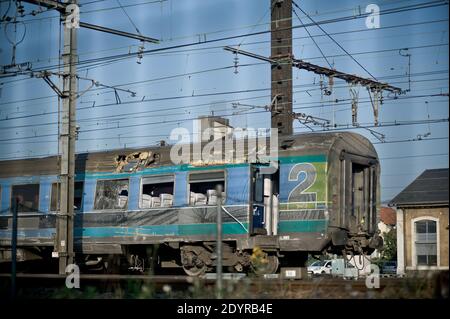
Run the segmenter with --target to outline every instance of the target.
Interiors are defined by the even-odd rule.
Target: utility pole
[[[292,107],[293,94],[292,83],[292,61],[293,57],[292,50],[292,0],[271,0],[271,57],[276,63],[272,64],[271,77],[271,99],[274,103],[271,119],[271,127],[278,129],[279,136],[288,136],[293,134]]]
[[[12,228],[11,251],[11,299],[15,300],[16,296],[16,281],[17,259],[17,244],[18,222],[18,214],[19,202],[17,198],[13,198],[12,203],[13,207],[12,208],[13,219],[12,217]]]
[[[65,274],[67,265],[72,264],[74,259],[73,242],[74,209],[73,205],[74,199],[75,157],[76,120],[77,80],[76,68],[77,58],[77,28],[73,25],[65,22],[73,12],[66,10],[69,5],[78,5],[78,0],[71,0],[64,3],[53,0],[25,0],[23,1],[36,5],[43,6],[49,9],[55,9],[60,12],[64,27],[64,45],[62,57],[64,66],[63,79],[63,91],[55,90],[56,86],[52,87],[62,99],[61,126],[59,140],[61,152],[60,159],[60,178],[59,209],[56,215],[56,239],[54,249],[52,256],[59,258],[59,274]]]
[[[66,23],[64,26],[64,45],[62,58],[64,67],[63,82],[63,89],[62,93],[63,97],[61,117],[61,128],[59,140],[61,152],[60,169],[60,179],[59,210],[56,220],[56,241],[55,250],[58,254],[59,260],[59,274],[65,274],[65,270],[68,265],[73,263],[74,253],[73,249],[74,199],[75,157],[76,117],[77,83],[78,81],[76,72],[77,54],[77,29]],[[70,13],[64,12],[62,16],[64,22]],[[77,4],[78,0],[72,0],[71,4]]]
[[[217,229],[216,252],[217,256],[216,271],[216,285],[217,299],[222,299],[223,284],[222,271],[222,260],[223,256],[222,245],[222,194],[223,190],[222,185],[216,185],[217,203]]]

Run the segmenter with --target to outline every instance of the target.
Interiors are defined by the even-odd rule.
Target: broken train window
[[[11,201],[11,205],[13,202],[17,197],[18,201],[18,212],[38,212],[39,206],[39,192],[40,184],[28,184],[26,185],[12,185]]]
[[[98,180],[97,182],[95,199],[94,208],[96,210],[119,209],[126,209],[128,202],[128,197],[129,183],[128,179],[121,179],[117,180]]]

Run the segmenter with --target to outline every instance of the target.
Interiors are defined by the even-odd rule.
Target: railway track
[[[307,298],[326,295],[330,295],[334,298],[351,298],[357,296],[371,296],[382,293],[386,289],[400,289],[404,283],[401,278],[381,278],[379,287],[375,289],[369,289],[366,285],[365,279],[353,280],[345,280],[340,278],[324,277],[295,280],[290,279],[237,276],[233,274],[224,274],[224,286],[231,298],[248,298],[252,296],[257,296],[265,298],[270,298],[302,296]],[[178,275],[129,275],[107,274],[80,274],[80,289],[75,290],[79,296],[84,297],[83,293],[89,289],[95,289],[96,293],[95,298],[114,298],[119,290],[122,297],[134,298],[133,294],[128,294],[131,289],[139,297],[143,292],[150,289],[154,298],[179,297],[186,293],[190,297],[210,298],[214,296],[215,282],[214,274],[209,274],[205,277],[196,278]],[[55,274],[26,274],[22,273],[17,275],[16,279],[19,297],[28,298],[35,298],[34,293],[52,296],[52,292],[69,291],[66,287],[66,276]],[[0,274],[0,281],[7,285],[0,285],[0,292],[7,287],[10,280],[11,274]]]
[[[210,273],[205,276],[195,277],[180,275],[149,275],[117,274],[80,274],[80,280],[83,281],[128,281],[127,280],[148,281],[159,283],[172,283],[177,282],[190,284],[195,281],[199,281],[207,283],[215,283],[216,279],[214,273]],[[365,283],[365,278],[355,279],[345,279],[327,276],[317,277],[310,277],[302,279],[290,279],[272,275],[265,277],[252,277],[244,275],[228,273],[224,273],[222,278],[226,281],[250,280],[253,282],[288,282],[300,284],[320,283],[325,284]],[[66,280],[67,275],[52,274],[18,273],[15,278],[22,279],[33,279]],[[382,277],[379,279],[383,282],[400,282],[402,278],[389,276],[391,277]],[[4,273],[0,273],[0,280],[3,279],[11,278],[11,274]]]

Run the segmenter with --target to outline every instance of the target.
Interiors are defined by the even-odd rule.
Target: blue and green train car
[[[214,268],[216,261],[214,256],[217,226],[216,221],[219,200],[223,208],[223,265],[237,271],[247,271],[255,262],[255,254],[264,259],[264,272],[275,273],[281,264],[292,266],[300,265],[308,253],[341,252],[345,250],[369,252],[381,244],[376,229],[379,194],[379,161],[373,145],[364,137],[351,133],[325,133],[321,134],[303,134],[281,139],[275,169],[269,173],[266,163],[250,159],[247,155],[237,159],[208,163],[183,163],[176,165],[170,159],[171,146],[166,146],[135,150],[122,150],[77,155],[74,202],[74,249],[76,263],[88,267],[105,267],[108,261],[115,260],[129,268],[145,268],[155,264],[159,267],[182,267],[190,275],[197,275]],[[51,259],[56,243],[56,224],[59,198],[58,157],[0,161],[0,258],[4,263],[11,259],[12,200],[18,199],[18,258],[23,261],[35,259]],[[217,191],[218,185],[224,190],[220,195]]]

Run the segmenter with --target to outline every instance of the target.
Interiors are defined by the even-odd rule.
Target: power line
[[[149,50],[141,52],[145,55],[149,53],[159,52],[169,50],[182,48],[192,46],[202,45],[210,43],[225,41],[249,36],[253,36],[266,34],[272,32],[269,30],[263,31],[244,34],[208,40],[202,42],[198,42],[176,45],[170,47],[160,48]],[[426,3],[419,5],[414,5],[397,8],[389,10],[380,11],[380,16],[390,14],[405,12],[413,10],[425,9],[439,6],[448,5],[448,2],[440,0],[441,1],[434,1]],[[293,26],[292,29],[301,28],[318,25],[335,23],[340,22],[351,20],[364,18],[370,15],[368,14],[363,14],[355,18],[353,15],[341,18],[332,19],[309,24],[305,24],[301,25]],[[139,53],[131,53],[127,54],[123,54],[95,59],[80,61],[79,64],[86,64],[86,63],[102,61],[124,57],[129,58],[134,57]],[[280,29],[281,32],[285,29]]]
[[[95,68],[104,66],[109,65],[113,63],[122,61],[131,57],[128,56],[121,58],[109,61],[110,62],[104,62],[94,63],[78,69],[81,71],[90,70]],[[214,47],[210,47],[194,49],[184,50],[172,51],[168,54],[174,54],[184,52],[190,52],[207,50],[214,49],[223,49],[223,46],[216,46]],[[398,49],[393,49],[372,51],[366,52],[352,53],[352,55],[358,55],[365,54],[382,52],[397,51],[401,49],[407,49],[405,48],[400,48]],[[426,48],[430,48],[436,46],[445,46],[449,44],[440,44],[434,45],[430,45],[407,48],[410,50],[415,49]],[[23,78],[14,80],[1,82],[1,84],[5,84],[27,80],[31,78]],[[374,29],[363,29],[361,30],[355,30],[346,32],[334,33],[337,34],[343,34],[347,33],[369,31]],[[57,66],[44,66],[46,67],[35,68],[36,73],[38,71],[47,69],[47,70],[55,68]],[[345,54],[343,55],[334,55],[328,57],[332,58],[346,56]],[[163,54],[167,55],[167,53],[162,53],[158,52],[153,54],[145,54],[148,55],[159,55]],[[306,59],[309,60],[317,59],[320,57],[312,57]],[[437,20],[434,22],[444,22],[444,20]],[[416,24],[407,24],[406,26]],[[17,74],[20,75],[26,75],[24,74]],[[265,42],[264,40],[260,43]],[[388,26],[384,28],[389,28]],[[418,26],[420,23],[417,23]],[[297,38],[301,39],[302,37]],[[382,29],[383,27],[379,28]]]
[[[124,54],[115,55],[99,58],[81,61],[78,62],[78,65],[82,65],[86,64],[123,58],[130,58],[135,57],[140,54],[146,55],[147,54],[169,50],[201,45],[235,39],[250,36],[262,35],[272,32],[269,30],[265,31],[262,31],[238,35],[208,40],[200,42],[196,42],[177,45],[161,48],[147,50],[140,52],[135,52]],[[417,10],[425,9],[448,5],[448,1],[444,0],[440,0],[436,1],[433,1],[421,4],[411,5],[392,9],[382,10],[379,12],[380,16],[385,15]],[[326,20],[308,24],[293,26],[292,29],[308,27],[347,21],[364,18],[370,15],[366,13],[356,17],[354,15],[350,16]],[[50,69],[53,67],[47,67],[43,69]],[[282,31],[285,29],[281,29],[278,31]],[[285,30],[291,29],[290,27]]]
[[[292,1],[293,4],[314,23],[317,27],[331,39],[339,48],[343,51],[356,63],[368,74],[374,79],[377,80],[372,74],[371,72],[370,72],[357,60],[340,44],[330,35],[318,24],[299,6],[297,5],[295,1]]]
[[[420,155],[402,156],[392,157],[382,158],[379,160],[394,160],[401,159],[416,158],[431,157],[446,156],[450,155],[447,153],[441,153],[437,154],[428,154]]]
[[[87,14],[94,13],[103,12],[121,9],[121,7],[125,8],[158,3],[164,2],[169,0],[153,0],[129,5],[127,5],[113,7],[88,10],[80,10],[80,14]],[[60,19],[59,15],[57,16],[53,16],[22,20],[23,23],[28,24],[44,20]],[[25,13],[20,17],[31,16],[29,15],[35,16],[35,15],[49,12],[53,12],[59,9],[57,8],[45,8],[47,9],[36,12],[34,9],[31,13]],[[81,8],[87,5],[102,2],[107,0],[98,0],[87,3],[79,4]],[[0,25],[1,24],[6,22],[0,21]]]
[[[116,0],[119,5],[119,6],[128,19],[135,29],[138,34],[141,35],[142,35],[140,31],[129,15],[126,11],[124,7],[122,5],[120,1],[121,0]]]
[[[307,27],[305,27],[305,30],[317,48],[331,69],[332,68],[333,68],[331,64],[324,53],[321,49],[320,47],[312,36]],[[301,24],[303,24],[302,20],[301,19],[297,13],[294,7],[293,10],[293,11],[296,16]],[[295,4],[294,1],[293,3]]]
[[[212,103],[203,103],[201,104],[195,104],[183,107],[176,107],[154,110],[138,112],[132,113],[133,117],[125,117],[132,114],[118,114],[110,116],[105,116],[94,118],[82,119],[78,122],[84,122],[104,120],[109,120],[115,122],[126,119],[138,118],[141,119],[147,117],[153,118],[158,116],[153,115],[147,116],[143,116],[144,114],[148,114],[160,112],[166,112],[171,110],[188,109],[209,105]],[[2,127],[1,129],[13,129],[29,127],[56,125],[58,122],[46,122],[48,123],[30,124],[26,124],[19,126]],[[35,114],[16,117],[10,119],[21,119],[53,114],[58,112],[49,112],[42,114]],[[400,100],[406,100],[418,98],[441,96],[441,94],[437,94],[435,95],[427,95],[409,96],[401,98]],[[236,101],[240,101],[265,97],[268,96],[257,96],[255,97],[225,101],[222,103],[230,103]],[[323,107],[324,105],[305,107],[304,104],[310,104],[321,103],[319,102],[311,102],[309,103],[302,103],[302,109],[307,109]],[[185,115],[185,111],[184,113],[170,114],[165,113],[163,116]],[[347,103],[334,103],[333,106],[343,105],[347,105]],[[110,104],[106,105],[101,105],[97,107],[114,106],[118,104]],[[252,113],[264,113],[267,111],[260,111]],[[399,100],[399,98],[392,98],[391,101]],[[362,101],[359,103],[368,103],[371,101]],[[248,112],[239,115],[253,114]],[[83,109],[94,109],[91,107],[87,107]],[[107,123],[103,123],[102,125],[107,125]],[[123,125],[120,127],[127,127]],[[7,119],[3,119],[4,122]],[[298,91],[294,93],[300,92]]]
[[[129,82],[122,84],[115,85],[116,87],[129,86],[129,85],[140,84],[150,82],[154,82],[162,80],[171,79],[188,76],[196,75],[204,73],[214,72],[229,69],[234,68],[234,66],[228,66],[226,67],[214,68],[200,71],[182,74],[175,75],[156,78],[147,80],[143,80],[134,82]],[[40,99],[44,99],[55,98],[55,94],[50,96],[39,97],[33,98],[20,100],[10,101],[0,103],[0,106],[3,105],[19,103],[30,101],[35,101]],[[376,53],[380,52],[397,51],[400,49],[398,48],[393,49],[355,53],[355,55],[362,54]],[[444,44],[438,44],[430,46],[431,45],[416,47],[411,47],[407,49],[410,50],[428,47],[439,46]],[[258,65],[263,65],[266,63],[252,63],[239,66],[242,67],[246,67]],[[419,73],[411,74],[411,76],[416,76],[420,74],[426,75],[429,74],[429,75],[436,74],[436,70],[433,72],[423,73]],[[380,77],[380,79],[389,79],[392,77]],[[448,70],[444,70],[442,71],[437,71],[438,72],[448,72]],[[316,58],[308,58],[309,61]],[[101,89],[95,89],[91,91],[100,90]],[[31,105],[36,106],[36,104],[34,103]],[[87,96],[93,96],[92,94]]]
[[[121,106],[129,104],[136,104],[160,101],[174,100],[178,99],[198,97],[222,95],[239,94],[266,91],[270,90],[270,88],[263,88],[259,89],[222,92],[211,93],[200,95],[190,95],[166,97],[151,99],[145,99],[137,101],[125,101],[120,104],[114,103],[110,103],[94,106],[78,107],[77,110],[89,110],[112,106]],[[331,106],[348,105],[344,101],[349,101],[352,99],[344,99],[329,105],[324,105],[323,102],[316,102],[302,103],[302,109],[314,108],[317,107]],[[0,122],[36,117],[41,116],[45,116],[53,114],[57,114],[57,112],[53,111],[52,112],[48,112],[5,118],[0,120]],[[190,109],[199,106],[206,106],[212,103],[203,103],[201,104],[196,104],[183,107],[166,108],[159,110],[146,111],[145,113],[151,113],[171,110],[176,109]],[[405,100],[417,98],[444,96],[441,94],[432,94],[430,95],[423,95],[388,98],[384,101],[397,100]],[[318,90],[320,89],[310,89],[303,91],[296,91],[293,93],[300,93],[308,91]],[[308,104],[320,104],[320,106],[304,107]],[[248,99],[235,99],[227,102],[232,102],[246,100]],[[264,95],[264,96],[253,97],[249,99],[261,98],[269,96]],[[135,112],[134,115],[141,115],[145,112]],[[117,114],[109,117],[123,116],[123,114]],[[360,103],[371,102],[369,101],[360,101]],[[425,81],[417,80],[419,81],[413,81],[413,83]],[[297,88],[302,86],[293,86]],[[107,117],[103,117],[100,119],[104,119]],[[7,127],[11,129],[15,127]],[[39,125],[45,125],[43,124],[36,124]],[[178,115],[183,115],[183,113]]]
[[[317,130],[314,132],[330,132],[335,131],[350,130],[370,128],[391,127],[395,127],[415,125],[419,125],[441,123],[447,122],[450,120],[447,118],[443,119],[424,120],[412,121],[404,121],[384,122],[377,125],[369,125],[365,126],[361,125],[356,127],[351,124],[343,124],[337,125],[333,128],[328,128],[321,130]],[[126,125],[84,130],[79,130],[79,134],[86,133],[104,131],[120,129],[127,128],[133,128],[153,125],[158,124],[164,125],[172,123],[179,123],[188,121],[192,121],[198,119],[198,117],[187,118],[174,120],[168,120],[146,123],[141,123]],[[56,136],[58,134],[51,134],[39,135],[35,134],[34,136],[21,137],[13,138],[1,139],[0,142],[16,140],[32,139],[36,138]],[[217,114],[214,116],[229,117],[238,116],[233,114]],[[240,114],[243,115],[263,113],[267,111],[255,111],[253,112],[249,112],[245,114]]]
[[[448,22],[448,19],[442,19],[438,20],[434,20],[403,24],[388,26],[382,26],[376,29],[368,29],[368,28],[345,31],[340,32],[330,33],[330,35],[340,35],[356,33],[364,32],[379,31],[389,29],[407,27],[418,26],[427,24],[431,24],[444,22]],[[220,49],[216,52],[222,52],[223,46],[211,46],[213,47],[197,48],[198,49],[178,50],[172,51],[169,53],[161,53],[151,54],[154,56],[161,55],[165,55],[165,56],[173,54],[192,52],[209,50]],[[113,51],[121,49],[125,49],[129,50],[131,46],[127,46],[117,47],[103,50],[99,50],[94,52],[83,52],[78,55],[80,56],[87,55],[100,52]],[[258,44],[268,43],[271,41],[258,41],[242,44],[246,46]],[[93,67],[87,67],[87,69],[92,69],[104,65],[108,65],[115,62],[103,63]],[[30,78],[26,78],[24,79],[12,80],[4,83],[8,83],[26,80]],[[299,40],[308,38],[310,37],[294,37],[293,40]],[[320,37],[325,37],[326,35],[318,34],[320,35],[312,35],[313,38]],[[58,60],[60,59],[57,57],[47,59],[50,60]],[[410,35],[414,35],[414,33],[410,33]],[[354,55],[356,53],[351,53]]]
[[[416,139],[418,138],[413,139],[397,140],[393,141],[377,142],[372,142],[372,144],[376,145],[391,144],[408,143],[417,142],[428,141],[447,140],[450,138],[448,137],[439,137],[435,138],[426,138]]]

